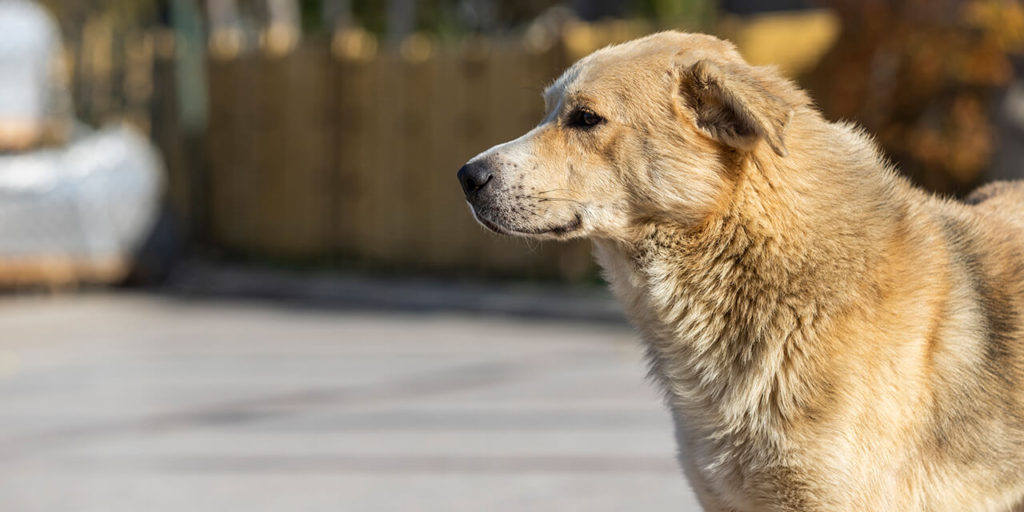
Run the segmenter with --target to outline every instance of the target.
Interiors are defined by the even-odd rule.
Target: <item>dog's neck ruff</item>
[[[829,348],[821,345],[822,334],[832,327],[828,320],[855,302],[869,284],[861,281],[880,254],[849,251],[841,238],[884,236],[884,229],[856,218],[840,219],[848,232],[823,234],[820,230],[837,225],[835,218],[805,217],[804,212],[823,209],[808,207],[807,201],[835,201],[839,198],[786,197],[786,187],[773,184],[760,169],[750,172],[737,185],[730,208],[694,229],[667,222],[644,225],[632,242],[595,241],[596,256],[614,290],[646,341],[652,376],[661,384],[678,421],[684,422],[689,437],[718,440],[724,444],[742,444],[752,436],[771,436],[788,422],[806,418],[830,392],[829,380],[806,381],[802,376],[830,374],[826,368]]]
[[[716,221],[701,233],[687,233],[672,225],[651,225],[649,233],[634,246],[615,251],[616,255],[598,255],[603,266],[617,265],[629,271],[625,280],[608,275],[634,323],[644,329],[652,375],[661,382],[671,406],[689,417],[706,416],[709,411],[714,411],[713,431],[754,428],[767,431],[780,425],[754,425],[750,422],[778,422],[802,408],[792,382],[814,341],[814,334],[829,304],[825,301],[805,301],[797,292],[814,279],[805,262],[775,253],[778,240],[757,236],[739,219],[726,217]],[[618,263],[604,263],[613,258],[622,258]]]

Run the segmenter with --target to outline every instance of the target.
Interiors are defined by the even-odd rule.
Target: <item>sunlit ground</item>
[[[154,296],[90,294],[79,296],[0,300],[0,502],[7,511],[339,511],[698,510],[675,463],[670,419],[647,381],[639,345],[626,325],[514,319],[444,313],[420,314],[301,308],[270,303],[191,301]]]

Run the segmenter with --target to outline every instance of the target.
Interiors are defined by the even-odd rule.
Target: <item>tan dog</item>
[[[590,237],[608,280],[647,344],[652,374],[664,390],[676,423],[681,463],[705,509],[715,511],[829,510],[910,511],[1012,510],[1024,492],[1024,185],[1004,183],[985,187],[964,204],[927,195],[896,175],[867,136],[851,125],[826,122],[797,87],[770,69],[747,65],[731,44],[703,34],[662,33],[596,52],[573,65],[544,94],[548,115],[528,134],[479,154],[458,173],[476,219],[498,233],[556,239]]]

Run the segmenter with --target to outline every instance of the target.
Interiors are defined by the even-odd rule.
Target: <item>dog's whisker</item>
[[[584,204],[580,201],[568,198],[550,197],[541,198],[537,198],[530,198],[538,201],[538,202],[561,201],[569,202],[581,205]]]

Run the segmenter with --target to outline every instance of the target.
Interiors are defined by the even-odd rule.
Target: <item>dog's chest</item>
[[[719,363],[736,358],[723,351],[730,344],[723,339],[722,313],[710,310],[700,293],[701,284],[691,285],[669,276],[671,262],[646,261],[647,265],[637,265],[637,258],[611,246],[595,244],[595,255],[617,297],[623,304],[630,319],[643,335],[653,376],[664,391],[676,424],[676,435],[680,448],[680,461],[691,479],[702,483],[708,493],[729,498],[736,511],[757,506],[745,498],[769,488],[784,487],[794,488],[792,468],[783,469],[779,463],[792,445],[774,423],[776,411],[764,406],[773,391],[770,365],[759,366],[741,377],[731,373],[736,367]]]

